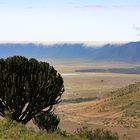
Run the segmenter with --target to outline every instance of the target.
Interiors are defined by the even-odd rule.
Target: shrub
[[[76,132],[79,137],[88,139],[89,140],[119,140],[118,134],[116,133],[113,134],[111,131],[102,129],[95,129],[94,131],[90,130],[86,127],[84,127],[79,129],[78,128],[77,132]]]
[[[35,117],[34,117],[33,121],[40,129],[44,129],[48,131],[46,132],[54,132],[57,128],[58,125],[60,121],[61,120],[57,117],[58,116],[51,112],[47,113],[48,112],[42,112],[40,113]]]

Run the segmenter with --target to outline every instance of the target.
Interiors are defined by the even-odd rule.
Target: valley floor
[[[60,128],[69,132],[72,133],[78,128],[85,126],[89,126],[88,127],[93,129],[98,128],[105,128],[116,132],[120,135],[122,140],[140,140],[140,93],[139,88],[140,90],[140,85],[132,86],[127,86],[136,83],[140,81],[140,74],[132,74],[98,73],[89,73],[87,72],[83,73],[79,72],[75,72],[76,69],[95,68],[128,68],[140,66],[139,65],[123,63],[106,62],[108,63],[102,62],[98,63],[94,62],[74,61],[70,63],[68,61],[60,65],[56,64],[55,66],[62,75],[64,79],[65,90],[66,90],[62,98],[68,101],[61,104],[56,107],[57,111],[61,119]],[[97,97],[97,100],[92,101],[92,100],[84,102],[84,99],[88,99]],[[80,98],[83,98],[80,103]],[[79,100],[76,104],[77,99]],[[75,101],[73,104],[72,100]]]
[[[99,112],[100,104],[102,104],[103,100],[101,101],[86,102],[77,104],[61,105],[57,108],[58,113],[61,119],[60,127],[62,130],[66,130],[68,132],[73,133],[78,128],[82,128],[80,127],[86,126],[93,129],[98,128],[104,128],[110,130],[114,132],[117,132],[122,139],[123,140],[130,138],[130,140],[139,140],[140,136],[140,128],[136,128],[129,126],[131,127],[126,127],[116,121],[116,119],[121,119],[121,114],[122,112],[113,111],[105,112]],[[140,125],[140,119],[138,120]]]

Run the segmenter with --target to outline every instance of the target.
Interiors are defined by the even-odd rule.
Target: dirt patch
[[[61,105],[57,107],[57,111],[61,119],[60,127],[62,130],[66,130],[68,132],[72,133],[76,131],[76,129],[85,126],[87,126],[92,129],[99,128],[104,128],[110,130],[114,131],[112,132],[117,132],[123,140],[123,137],[126,137],[126,135],[132,140],[139,140],[140,136],[140,129],[130,128],[125,128],[120,125],[115,123],[114,120],[115,119],[121,115],[121,112],[111,111],[113,112],[104,112],[102,113],[98,111],[100,104],[102,104],[103,100],[99,101],[88,102],[76,104]],[[110,124],[106,124],[105,121],[108,121],[109,123]]]

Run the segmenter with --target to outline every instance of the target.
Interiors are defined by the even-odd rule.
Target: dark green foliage
[[[61,120],[57,117],[58,116],[51,112],[47,113],[48,112],[42,112],[38,114],[34,117],[33,122],[41,129],[47,130],[47,132],[52,133],[50,132],[54,132],[57,128],[58,125],[60,121]]]
[[[88,139],[89,140],[119,140],[118,134],[116,133],[113,134],[112,132],[107,130],[101,129],[95,129],[94,131],[90,130],[86,127],[85,127],[78,129],[76,133],[78,133],[76,134],[80,136],[79,137]]]
[[[94,101],[98,99],[97,97],[89,97],[87,98],[82,98],[68,99],[64,99],[63,98],[62,103],[78,103],[90,101]]]
[[[6,59],[0,59],[0,115],[4,117],[5,117],[5,111],[11,112],[10,113],[10,115],[11,119],[15,120],[24,124],[25,124],[33,118],[39,113],[45,109],[45,112],[48,113],[52,111],[54,105],[60,102],[60,100],[61,96],[64,91],[63,79],[62,78],[60,74],[58,74],[56,70],[46,62],[38,62],[37,60],[33,59],[28,60],[27,58],[20,56],[13,56],[15,57],[10,57]]]

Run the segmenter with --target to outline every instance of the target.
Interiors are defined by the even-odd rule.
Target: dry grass
[[[64,128],[69,131],[74,131],[74,128],[81,127],[86,124],[88,127],[95,128],[108,128],[114,131],[116,131],[123,137],[125,134],[133,140],[140,140],[138,139],[140,136],[139,132],[140,126],[140,111],[139,113],[140,107],[140,83],[134,85],[126,87],[127,88],[122,88],[110,94],[110,96],[96,101],[87,102],[76,104],[72,104],[60,105],[57,109],[62,121],[60,126],[64,129]]]
[[[140,106],[138,102],[140,99],[140,92],[130,92],[133,94],[130,94],[118,97],[114,100],[111,98],[115,98],[108,92],[115,91],[120,88],[127,86],[140,80],[140,75],[130,74],[123,74],[101,73],[78,73],[78,75],[68,76],[63,76],[66,90],[63,97],[64,99],[87,98],[98,97],[101,99],[96,101],[84,102],[76,104],[65,104],[57,106],[57,111],[61,119],[60,127],[65,130],[69,132],[73,132],[74,130],[83,126],[87,126],[93,128],[105,128],[110,129],[115,132],[118,132],[121,136],[122,140],[128,140],[127,136],[132,140],[139,140],[140,136],[139,130],[140,120],[139,118],[140,114],[138,107]],[[137,65],[122,63],[96,63],[92,62],[88,63],[81,62],[79,63],[75,62],[73,63],[64,63],[61,66],[57,64],[56,67],[60,73],[71,73],[75,71],[75,69],[92,68],[120,68],[124,67],[125,68],[139,66]],[[117,93],[114,92],[113,95]]]
[[[140,81],[140,74],[139,76],[137,75],[119,74],[115,74],[109,73],[105,74],[101,73],[95,73],[97,74],[91,73],[79,73],[78,75],[68,76],[63,76],[64,78],[64,83],[66,91],[63,97],[64,98],[77,98],[84,97],[82,98],[95,97],[101,97],[105,96],[108,92],[113,91],[119,88],[133,83],[137,81]]]

